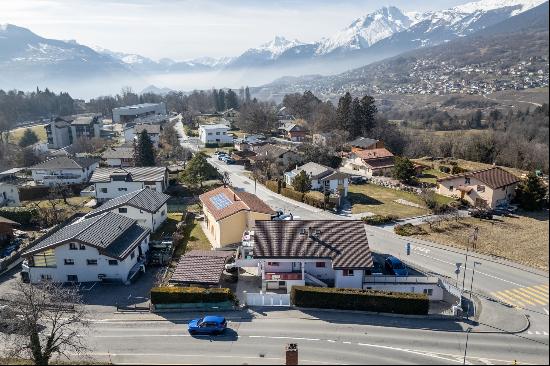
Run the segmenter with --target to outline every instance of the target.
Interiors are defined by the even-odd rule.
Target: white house
[[[58,156],[45,161],[30,167],[32,177],[36,184],[51,186],[56,185],[78,184],[87,183],[94,171],[98,168],[99,164],[98,160],[91,158],[83,158],[63,156]]]
[[[349,183],[349,178],[347,174],[338,171],[320,164],[310,162],[298,167],[293,170],[285,173],[285,181],[287,185],[292,185],[295,177],[303,171],[310,177],[312,190],[315,190],[323,192],[337,193],[341,193],[344,197],[347,196]]]
[[[145,188],[149,188],[161,193],[165,191],[168,185],[168,175],[166,167],[130,167],[126,168],[98,168],[91,177],[90,183],[94,184],[95,192],[95,196],[99,203]]]
[[[142,226],[149,228],[153,233],[163,224],[167,217],[167,202],[170,196],[166,194],[157,192],[148,188],[144,188],[137,191],[132,192],[110,200],[92,211],[86,214],[86,218],[94,217],[109,212],[117,213],[135,220]]]
[[[369,246],[365,224],[361,221],[339,220],[334,221],[314,220],[296,220],[292,221],[256,221],[253,239],[253,257],[257,262],[260,269],[263,291],[285,289],[290,293],[292,285],[302,285],[311,284],[324,287],[331,286],[339,288],[357,288],[362,289],[365,272],[373,267],[373,260]]]
[[[140,124],[130,125],[130,124],[123,130],[124,138],[126,143],[132,143],[137,140],[138,136],[145,130],[148,134],[155,147],[159,147],[160,138],[160,134],[162,129],[160,125],[156,124]]]
[[[14,168],[0,173],[0,207],[9,206],[20,206],[20,201],[18,183],[18,179],[15,174],[22,170],[20,168]]]
[[[348,158],[343,163],[345,168],[353,170],[355,174],[370,178],[374,176],[387,176],[391,175],[395,161],[395,157],[391,152],[384,148],[372,148],[367,150],[355,149],[357,150],[351,152]]]
[[[134,155],[134,147],[111,147],[104,151],[101,157],[109,167],[129,167],[134,166],[135,162]]]
[[[221,124],[207,124],[199,126],[199,138],[203,144],[226,144],[233,143],[233,136],[227,133],[230,129],[227,125]]]
[[[149,242],[150,230],[138,224],[138,221],[112,212],[108,212],[100,215],[88,218],[79,218],[66,225],[61,224],[33,243],[30,248],[23,253],[24,259],[22,273],[22,280],[35,283],[45,280],[50,280],[57,283],[74,282],[114,281],[128,283],[134,275],[144,268],[145,258],[149,250]]]

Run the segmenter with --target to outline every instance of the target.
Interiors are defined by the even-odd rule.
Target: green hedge
[[[281,194],[286,197],[293,199],[300,202],[303,202],[304,196],[304,194],[300,192],[298,192],[290,188],[281,188],[280,193]]]
[[[409,223],[402,225],[396,225],[394,228],[394,232],[398,235],[403,236],[422,235],[426,234],[426,231],[422,228]]]
[[[413,315],[424,315],[428,314],[429,306],[429,300],[426,294],[403,293],[372,290],[329,288],[302,286],[293,286],[291,293],[291,303],[296,306],[310,308],[316,308],[346,310],[354,310]]]
[[[371,225],[381,225],[388,224],[394,222],[398,219],[398,217],[394,215],[373,215],[375,216],[363,217],[362,219],[366,224]]]
[[[37,212],[35,208],[19,207],[4,207],[0,209],[0,216],[5,218],[16,222],[24,226],[30,226],[32,223],[33,216],[37,216]]]
[[[154,304],[165,304],[188,303],[204,303],[227,302],[225,301],[235,302],[236,298],[229,288],[210,288],[188,287],[156,287],[151,290],[151,302]]]

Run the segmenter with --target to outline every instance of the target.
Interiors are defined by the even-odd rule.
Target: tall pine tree
[[[361,126],[362,133],[366,136],[370,135],[370,134],[375,127],[376,123],[377,108],[375,104],[375,100],[372,96],[366,95],[361,100],[362,127]]]
[[[137,145],[136,143],[135,148],[135,165],[139,167],[144,167],[155,166],[155,150],[151,139],[147,131],[143,130],[138,137]]]
[[[351,114],[352,96],[348,91],[344,96],[339,99],[338,107],[336,114],[336,118],[338,126],[338,129],[344,130],[348,130],[351,120]]]

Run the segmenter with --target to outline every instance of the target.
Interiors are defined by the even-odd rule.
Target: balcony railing
[[[279,280],[283,281],[290,280],[302,280],[302,273],[300,272],[268,272],[270,273],[265,273],[264,278],[266,280]]]

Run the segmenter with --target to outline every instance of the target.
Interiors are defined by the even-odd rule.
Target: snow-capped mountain
[[[366,48],[381,40],[390,36],[395,33],[408,29],[415,19],[408,16],[396,7],[391,6],[389,7],[384,7],[374,12],[355,20],[351,25],[332,36],[321,40],[316,51],[316,55],[324,55],[336,51],[341,52],[354,51]]]
[[[249,49],[233,60],[227,65],[233,68],[249,67],[253,67],[269,65],[276,61],[282,55],[289,50],[298,48],[306,45],[306,44],[297,40],[289,40],[282,36],[277,36],[272,40],[263,44],[256,48]]]

